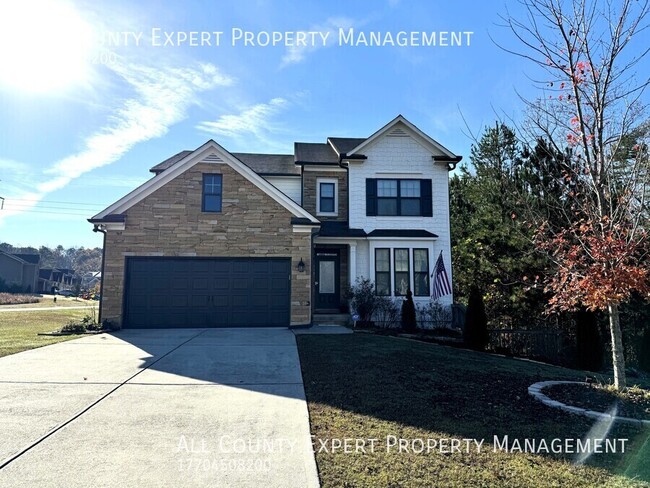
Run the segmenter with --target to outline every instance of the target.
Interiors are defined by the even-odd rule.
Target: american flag
[[[441,251],[432,274],[433,282],[433,291],[432,298],[436,300],[445,295],[452,294],[451,285],[445,267],[443,260],[442,251]]]

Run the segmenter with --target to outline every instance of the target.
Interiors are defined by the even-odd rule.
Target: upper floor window
[[[222,208],[222,174],[204,174],[203,177],[202,202],[202,212],[221,212]]]
[[[432,216],[431,179],[366,179],[366,215],[371,216]]]
[[[317,181],[317,215],[329,215],[334,216],[338,214],[338,197],[337,193],[338,180],[330,178],[319,178]]]

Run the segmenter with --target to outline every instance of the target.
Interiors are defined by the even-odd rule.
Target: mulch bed
[[[544,389],[544,394],[550,398],[568,405],[600,412],[607,412],[614,404],[618,406],[617,416],[646,420],[650,420],[650,391],[638,388],[631,388],[624,392],[616,392],[600,385],[566,384],[551,386]]]

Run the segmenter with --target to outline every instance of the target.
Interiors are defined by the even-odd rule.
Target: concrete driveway
[[[317,470],[311,446],[307,408],[294,334],[286,329],[176,329],[170,330],[126,331],[83,338],[0,358],[0,460],[0,486],[135,486],[309,487],[318,487]]]

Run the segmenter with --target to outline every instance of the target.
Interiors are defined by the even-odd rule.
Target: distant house
[[[39,268],[40,256],[37,254],[17,254],[0,251],[0,278],[9,289],[30,293],[36,291],[38,287],[39,275]]]
[[[66,268],[41,268],[39,273],[38,284],[38,291],[42,293],[51,293],[55,290],[73,289],[76,285],[82,281],[82,277],[75,274],[74,270]]]
[[[85,290],[90,290],[96,286],[101,282],[101,271],[88,271],[82,275],[81,280],[81,288]]]

